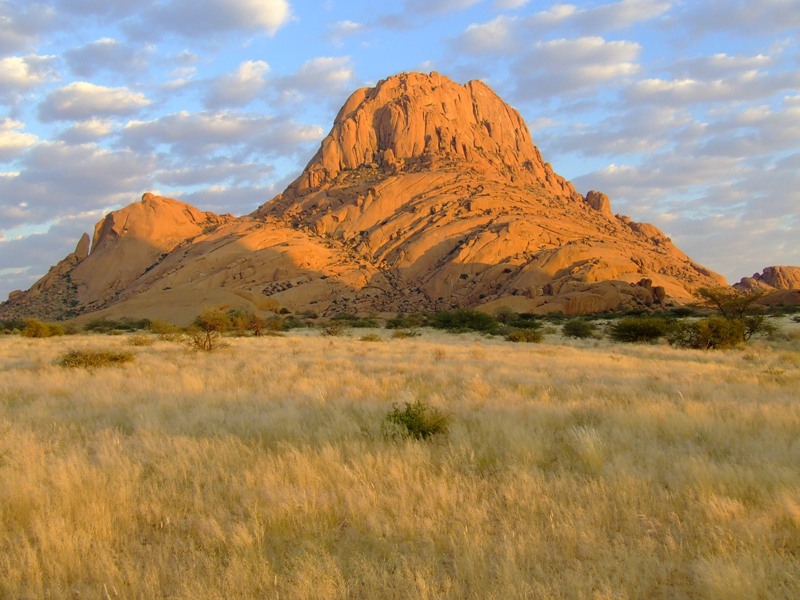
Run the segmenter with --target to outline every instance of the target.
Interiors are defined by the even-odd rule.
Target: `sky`
[[[399,0],[395,2],[261,0],[0,0],[0,297],[28,287],[76,247],[80,235],[108,213],[153,191],[217,213],[247,214],[283,190],[310,160],[350,92],[402,71],[438,71],[460,83],[481,78],[521,113],[546,161],[584,194],[592,188],[608,194],[614,211],[658,226],[694,260],[724,275],[731,284],[770,265],[800,265],[800,0],[623,0],[562,3],[549,0]]]

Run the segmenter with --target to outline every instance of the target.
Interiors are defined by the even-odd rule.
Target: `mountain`
[[[313,310],[322,314],[413,311],[469,306],[497,307],[504,304],[520,310],[574,314],[688,300],[697,287],[723,285],[725,279],[687,258],[658,228],[612,213],[608,197],[593,190],[582,196],[544,161],[520,115],[480,81],[460,85],[439,74],[406,73],[354,92],[339,112],[331,130],[303,172],[284,192],[244,217],[216,216],[175,200],[145,194],[142,200],[106,216],[96,227],[90,251],[72,253],[27,292],[14,292],[0,308],[0,319],[27,314],[55,318],[97,311],[110,316],[146,316],[188,322],[207,304],[263,310],[285,307],[295,311]]]

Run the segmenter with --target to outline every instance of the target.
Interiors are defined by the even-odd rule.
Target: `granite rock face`
[[[688,258],[656,227],[613,214],[608,196],[594,190],[583,196],[543,160],[520,116],[481,81],[460,85],[439,74],[408,73],[391,77],[370,88],[359,89],[348,99],[309,165],[285,191],[249,215],[238,218],[207,213],[177,201],[146,194],[141,201],[109,214],[96,226],[88,257],[84,238],[62,267],[0,307],[0,316],[24,314],[33,293],[55,277],[70,281],[72,312],[189,321],[206,305],[262,310],[283,306],[295,311],[312,310],[321,314],[434,310],[470,306],[491,310],[502,305],[533,312],[574,314],[662,305],[689,299],[697,288],[725,285],[723,278]]]

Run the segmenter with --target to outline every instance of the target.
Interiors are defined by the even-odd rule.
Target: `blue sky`
[[[31,284],[71,250],[105,213],[136,200],[147,190],[175,197],[216,212],[246,214],[281,191],[309,160],[351,91],[401,71],[439,71],[460,83],[481,78],[521,112],[545,158],[582,193],[595,188],[610,195],[613,210],[657,225],[694,259],[735,281],[773,264],[800,264],[800,0],[627,0],[560,3],[547,0],[406,0],[393,3],[277,0],[0,0],[0,297]]]

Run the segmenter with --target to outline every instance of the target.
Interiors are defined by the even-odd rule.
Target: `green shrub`
[[[508,332],[505,336],[505,340],[512,342],[534,343],[538,343],[542,341],[544,335],[541,331],[533,329],[515,329]]]
[[[587,319],[583,318],[573,318],[563,324],[562,331],[563,335],[567,337],[580,338],[580,339],[589,338],[593,336],[596,328],[595,324]]]
[[[0,321],[0,329],[4,333],[13,333],[18,334],[25,326],[25,320],[21,319],[14,319],[10,320],[6,320]]]
[[[459,309],[451,311],[438,311],[429,317],[429,325],[435,328],[456,332],[476,331],[490,333],[495,333],[499,331],[499,323],[493,316],[476,310],[468,309]]]
[[[79,368],[92,368],[105,366],[118,365],[133,361],[134,354],[130,352],[105,350],[98,350],[91,349],[87,350],[70,350],[60,358],[59,364],[64,367]]]
[[[174,324],[161,320],[154,320],[149,323],[148,329],[159,337],[159,339],[167,341],[177,341],[182,335],[182,330]]]
[[[640,342],[654,342],[668,333],[668,324],[664,319],[657,317],[623,317],[614,323],[610,328],[610,336],[614,341],[631,343]]]
[[[148,329],[151,323],[150,319],[133,319],[125,318],[118,320],[99,318],[88,322],[82,327],[85,331],[97,333],[110,333],[116,331],[135,331],[144,329]]]
[[[693,321],[682,321],[674,323],[667,338],[672,346],[697,349],[725,349],[734,348],[745,342],[747,327],[743,321],[738,319],[728,319],[721,317],[711,317]]]
[[[416,327],[420,327],[426,325],[426,319],[424,314],[416,313],[407,315],[400,313],[397,316],[386,321],[386,329],[404,329],[408,330]]]
[[[21,331],[21,335],[25,337],[36,338],[46,338],[56,336],[61,336],[65,335],[64,329],[60,325],[43,322],[37,319],[30,318],[24,321],[24,325]]]
[[[423,440],[437,434],[446,434],[449,428],[451,417],[440,410],[420,400],[410,403],[406,402],[402,408],[397,404],[393,404],[393,408],[384,418],[382,426],[384,434],[390,437],[402,437]]]
[[[369,317],[360,317],[356,315],[345,314],[343,315],[339,315],[332,317],[332,321],[341,321],[345,323],[347,327],[358,328],[375,328],[379,327],[379,323],[375,318]]]
[[[394,339],[404,339],[418,337],[422,334],[418,331],[413,329],[393,329],[391,336]]]
[[[139,347],[152,346],[155,342],[155,338],[145,335],[134,335],[128,338],[127,343],[130,346]]]
[[[335,337],[340,336],[344,334],[347,328],[347,322],[340,320],[329,320],[321,325],[321,329],[322,335],[326,336]]]
[[[290,315],[282,320],[282,330],[288,330],[307,327],[310,326],[308,322],[294,315]]]
[[[379,335],[375,334],[368,334],[361,337],[359,341],[368,342],[383,342],[384,340]]]

